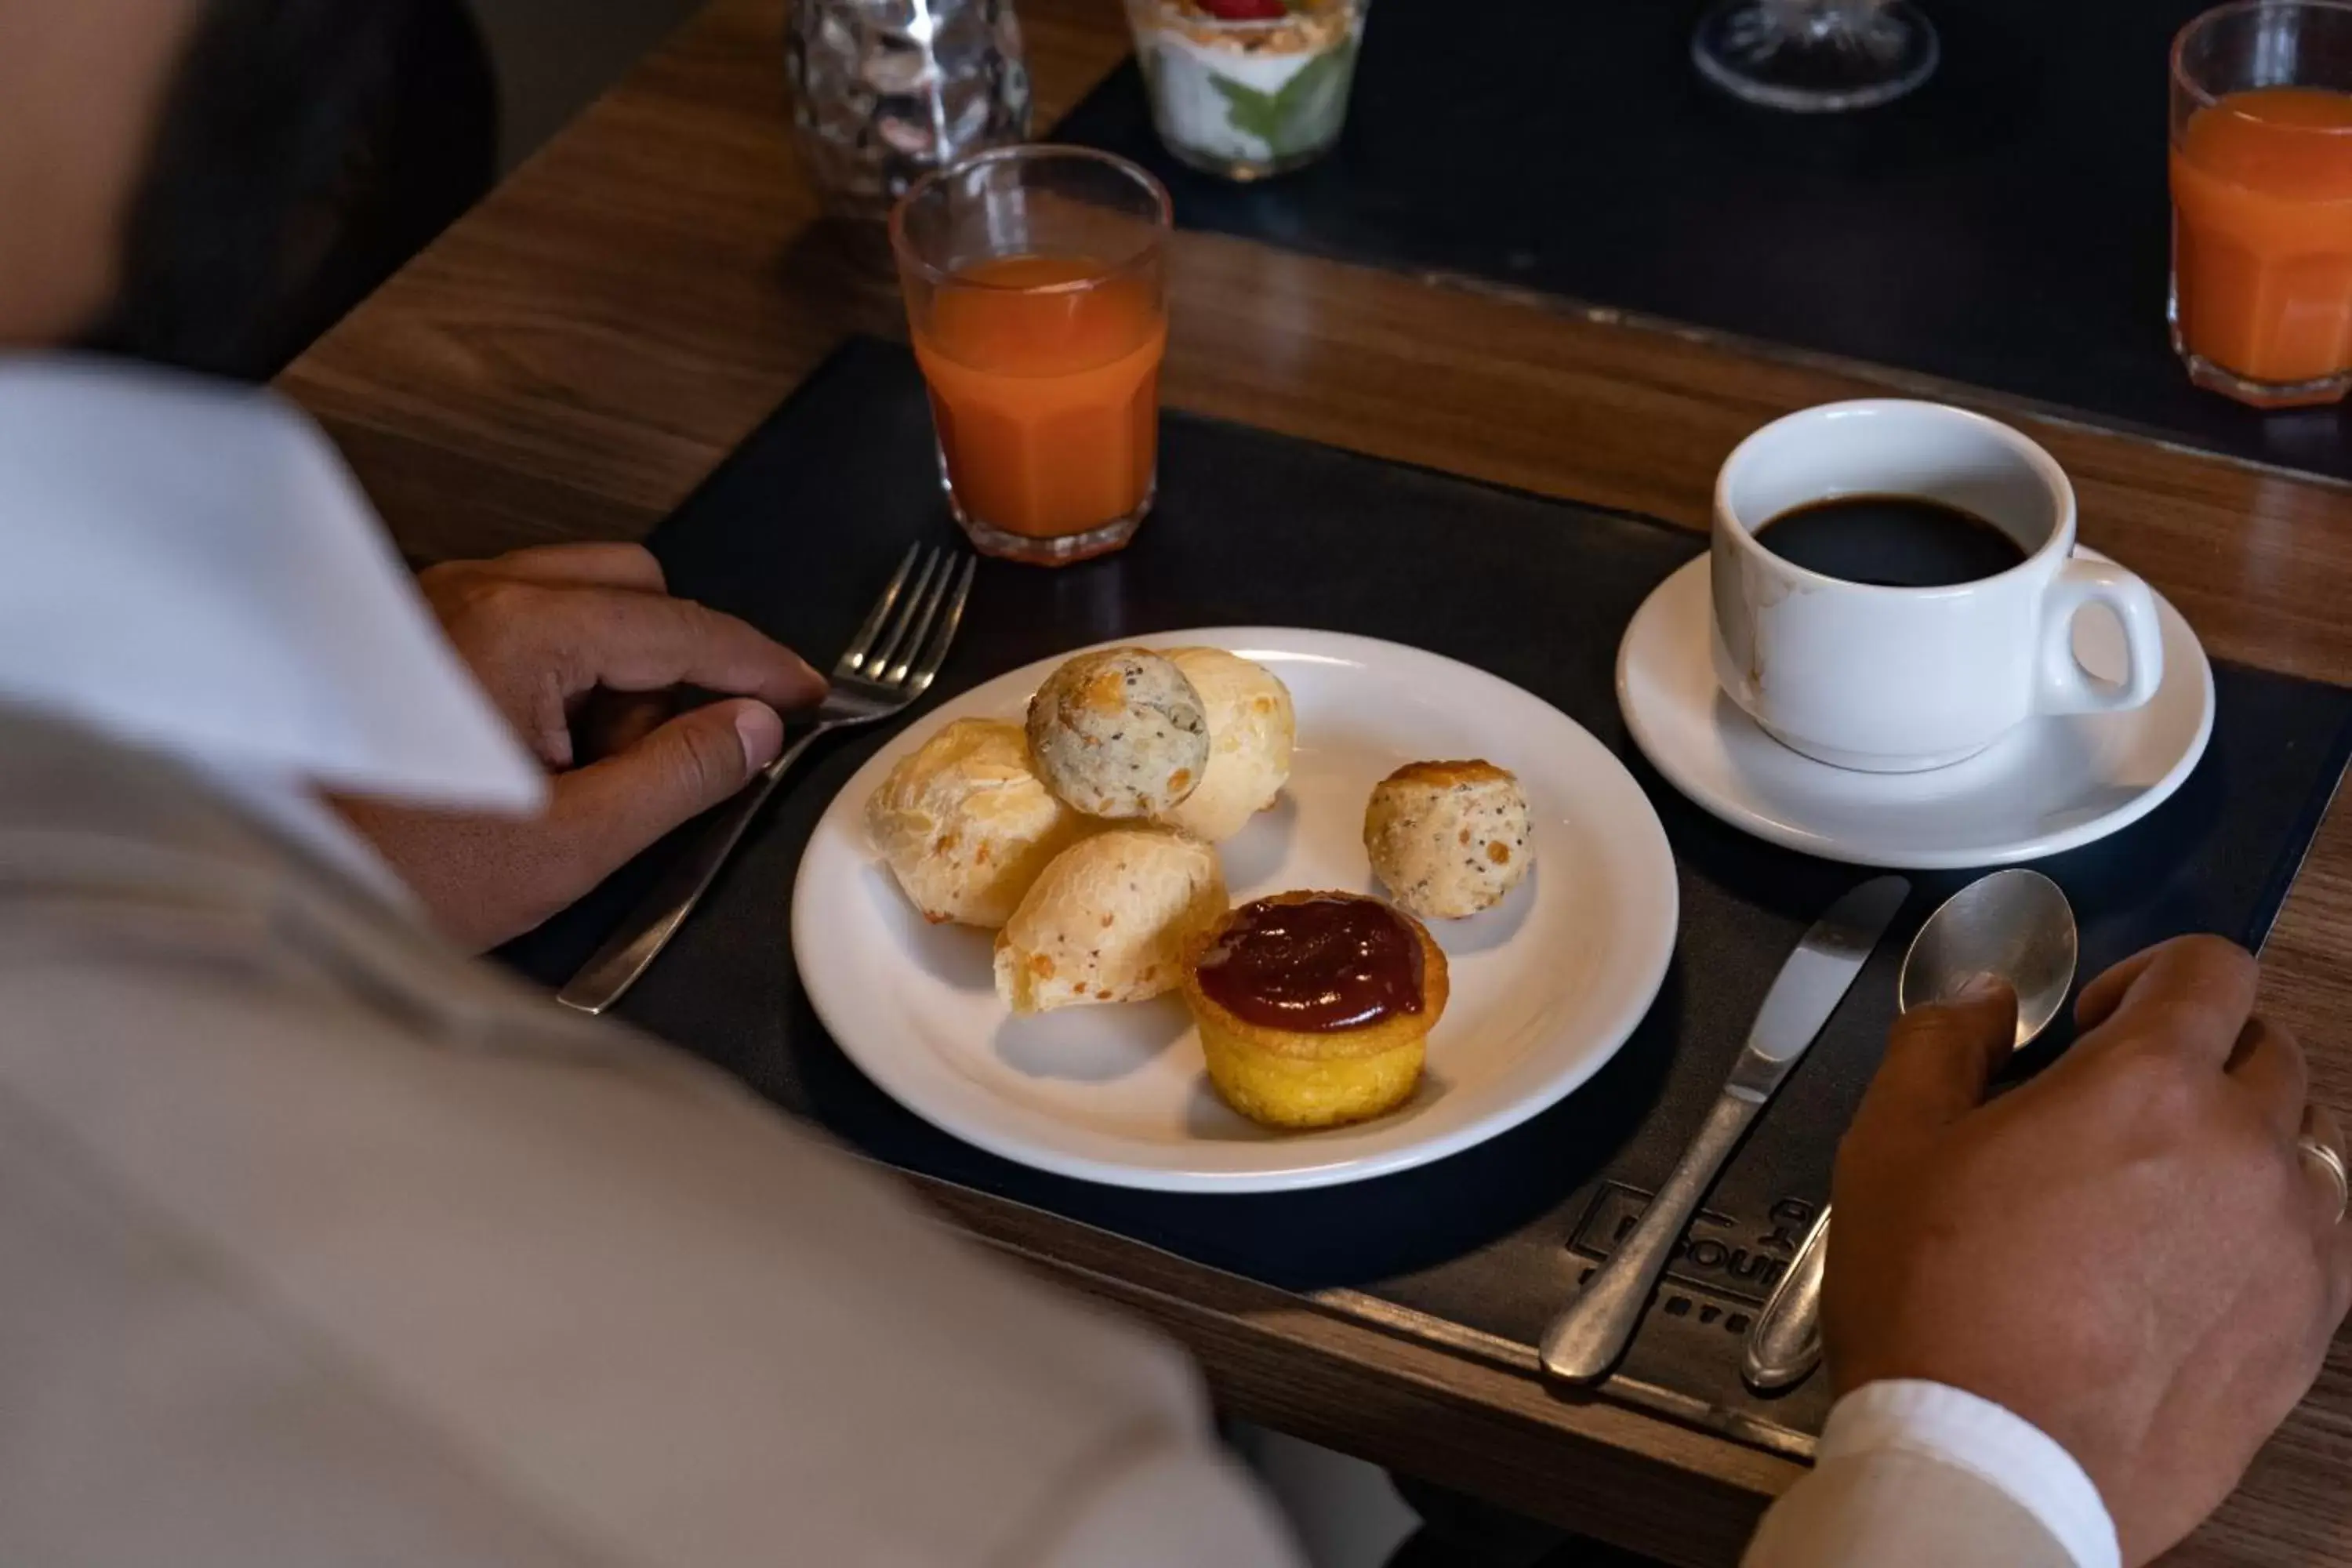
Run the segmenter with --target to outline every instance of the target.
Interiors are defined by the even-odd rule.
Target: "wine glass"
[[[1934,26],[1910,0],[1720,0],[1702,18],[1692,41],[1693,62],[1718,88],[1748,103],[1797,112],[1833,112],[1872,108],[1898,99],[1927,80],[1937,65],[1941,49]]]

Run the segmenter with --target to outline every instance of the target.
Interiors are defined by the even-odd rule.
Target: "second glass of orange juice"
[[[1158,374],[1166,342],[1164,256],[1171,213],[1166,191],[1146,172],[1123,159],[1077,147],[1021,146],[982,154],[925,178],[897,204],[890,226],[916,353],[929,391],[944,483],[956,520],[983,553],[1055,565],[1113,551],[1129,542],[1151,503],[1156,481]]]
[[[2174,205],[2174,258],[2171,313],[2174,345],[2197,384],[2261,407],[2336,402],[2352,389],[2352,6],[2338,0],[2239,0],[2195,18],[2178,35],[2172,53],[2170,181]]]

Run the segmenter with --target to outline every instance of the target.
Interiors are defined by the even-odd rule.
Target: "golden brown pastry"
[[[996,939],[994,971],[997,993],[1017,1013],[1034,1013],[1074,1005],[1145,1000],[1179,986],[1187,946],[1223,914],[1228,902],[1217,855],[1207,843],[1171,829],[1111,828],[1085,837],[1053,860],[1032,886]]]
[[[1295,714],[1290,692],[1279,679],[1262,666],[1220,648],[1188,647],[1167,650],[1165,657],[1192,686],[1202,702],[1210,743],[1205,771],[1192,794],[1159,818],[1214,842],[1237,834],[1255,814],[1273,806],[1288,779],[1295,735]]]
[[[1446,957],[1418,921],[1376,899],[1339,892],[1293,892],[1261,900],[1232,911],[1198,941],[1185,967],[1184,996],[1199,1027],[1211,1081],[1228,1105],[1261,1124],[1286,1129],[1318,1128],[1379,1116],[1410,1099],[1423,1071],[1427,1036],[1442,1016],[1450,995]]]
[[[929,921],[995,928],[1005,923],[1033,882],[1055,856],[1097,826],[1054,796],[1034,772],[1021,726],[1001,721],[961,720],[948,724],[896,765],[867,802],[866,818],[872,839],[906,894]]]
[[[1026,714],[1026,733],[1040,775],[1066,803],[1094,816],[1144,819],[1168,811],[1194,792],[1209,761],[1210,737],[1200,694],[1168,658],[1140,648],[1116,648],[1076,656],[1056,669],[1032,698]]]
[[[1500,902],[1525,876],[1534,858],[1529,805],[1515,775],[1487,761],[1412,763],[1393,773],[1372,791],[1364,824],[1364,844],[1374,873],[1400,907],[1425,918],[1454,919],[1472,915]]]

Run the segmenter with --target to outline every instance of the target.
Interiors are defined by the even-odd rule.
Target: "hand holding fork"
[[[949,550],[912,546],[831,673],[831,690],[813,716],[814,722],[719,813],[630,916],[557,995],[560,1003],[597,1015],[615,1004],[661,952],[703,896],[781,779],[820,736],[897,715],[923,693],[934,680],[958,630],[976,564],[969,555],[959,563]]]

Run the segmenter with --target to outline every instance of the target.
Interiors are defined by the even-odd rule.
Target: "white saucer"
[[[2096,841],[2138,820],[2172,795],[2193,770],[2210,739],[2215,701],[2211,668],[2194,633],[2170,603],[2157,599],[2164,640],[2165,679],[2153,702],[2131,712],[2032,719],[1982,753],[1948,768],[1903,775],[1843,770],[1802,756],[1770,738],[1720,692],[1711,667],[1709,561],[1704,554],[1661,583],[1633,616],[1621,645],[1617,670],[1619,703],[1634,742],[1664,777],[1702,808],[1739,829],[1793,849],[1856,865],[1905,869],[1965,868],[2031,860]],[[2093,673],[2111,679],[2125,668],[2119,628],[2102,614],[2085,613],[2077,623],[2076,655]]]

